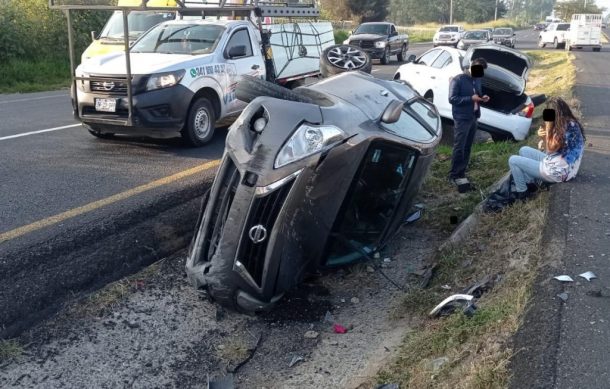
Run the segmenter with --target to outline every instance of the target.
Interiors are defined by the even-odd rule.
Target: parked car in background
[[[512,28],[496,28],[493,32],[493,43],[499,44],[513,48],[515,47],[516,41],[516,34]]]
[[[469,48],[470,46],[483,43],[487,43],[489,41],[488,36],[488,30],[472,30],[470,31],[466,31],[456,48],[465,50]]]
[[[486,27],[482,29],[488,32],[489,39],[487,40],[492,40],[493,33],[494,29],[493,27]]]
[[[464,31],[463,27],[459,25],[447,25],[441,27],[435,34],[433,38],[433,46],[436,47],[440,45],[450,45],[456,47],[461,38]]]
[[[551,23],[539,34],[538,45],[540,48],[544,48],[548,44],[552,44],[555,49],[561,48],[565,47],[565,41],[568,31],[570,28],[570,23]]]
[[[450,79],[463,72],[463,67],[468,67],[472,59],[480,57],[485,58],[489,64],[482,82],[483,93],[491,96],[489,102],[481,104],[481,116],[479,120],[479,128],[490,133],[494,140],[504,140],[509,139],[524,140],[529,133],[534,107],[532,100],[525,92],[526,82],[531,64],[527,56],[519,51],[494,44],[489,43],[469,47],[467,51],[450,48],[433,48],[414,61],[399,67],[394,78],[406,81],[423,96],[434,103],[442,117],[452,120],[452,107],[448,100]]]
[[[382,22],[364,23],[358,26],[344,43],[359,47],[369,55],[373,59],[380,59],[382,64],[389,64],[391,56],[396,55],[399,62],[407,59],[406,55],[409,44],[409,37],[405,34],[399,34],[394,24]]]

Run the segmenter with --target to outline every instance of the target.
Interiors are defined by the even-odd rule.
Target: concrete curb
[[[467,238],[478,224],[480,217],[483,213],[483,207],[485,200],[482,200],[475,208],[470,216],[467,217],[454,231],[451,235],[438,249],[440,251],[456,246]],[[506,172],[505,175],[487,189],[488,194],[497,190],[510,176],[510,172]]]

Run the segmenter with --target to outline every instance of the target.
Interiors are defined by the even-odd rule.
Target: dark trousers
[[[471,119],[458,119],[454,120],[454,141],[452,155],[451,169],[449,175],[449,177],[453,179],[465,177],[465,173],[469,162],[472,144],[473,142],[477,127],[477,121],[474,117]]]

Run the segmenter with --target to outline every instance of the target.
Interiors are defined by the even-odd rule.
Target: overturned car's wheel
[[[320,70],[323,77],[327,77],[349,71],[357,70],[370,73],[372,69],[372,62],[368,54],[358,47],[349,45],[335,45],[325,49],[320,58]]]
[[[267,96],[284,100],[308,103],[313,102],[309,98],[300,95],[291,90],[262,79],[251,76],[243,75],[236,89],[236,98],[247,103],[248,103],[260,96]]]
[[[214,134],[216,121],[215,116],[215,112],[212,104],[207,97],[199,97],[192,105],[190,109],[187,121],[184,128],[181,133],[183,138],[189,145],[197,147],[208,143],[212,138]]]

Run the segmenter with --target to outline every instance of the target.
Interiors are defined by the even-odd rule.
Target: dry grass
[[[18,357],[23,353],[23,349],[21,345],[14,339],[8,340],[0,340],[0,362],[2,362],[14,359]]]
[[[435,23],[426,23],[410,26],[401,26],[397,28],[400,33],[407,33],[409,36],[410,42],[414,43],[419,42],[425,42],[432,41],[434,34],[441,26],[441,24]],[[498,19],[500,20],[474,24],[469,23],[455,22],[454,24],[463,25],[465,30],[471,30],[489,27],[505,27],[520,28],[519,24],[515,21],[507,19]]]

